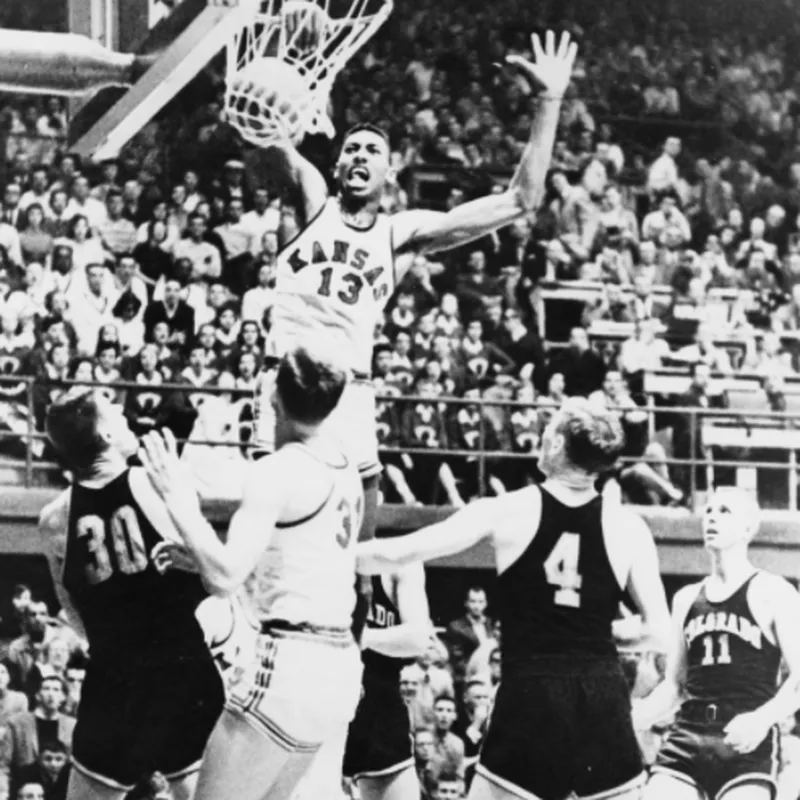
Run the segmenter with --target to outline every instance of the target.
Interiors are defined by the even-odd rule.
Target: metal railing
[[[800,413],[669,406],[650,406],[645,407],[609,409],[625,414],[635,410],[650,416],[664,413],[683,418],[683,429],[688,431],[690,457],[661,459],[626,457],[619,459],[623,466],[646,463],[688,468],[688,501],[693,509],[697,500],[700,470],[705,470],[711,482],[714,470],[728,467],[752,470],[779,470],[787,472],[788,509],[797,510],[798,463],[797,452],[800,448]],[[37,391],[67,390],[74,386],[90,386],[118,391],[122,403],[126,392],[170,393],[227,395],[246,400],[253,396],[241,390],[223,387],[195,387],[191,385],[170,383],[144,387],[139,383],[128,381],[101,383],[94,381],[43,381],[32,377],[0,376],[0,387],[10,384],[24,386],[15,398],[0,399],[0,443],[11,440],[25,444],[25,459],[0,458],[0,468],[23,468],[24,487],[34,486],[38,474],[59,469],[58,464],[42,459],[45,434],[36,428]],[[398,432],[395,444],[383,444],[379,450],[385,455],[439,456],[443,459],[477,459],[479,494],[486,492],[488,474],[497,461],[526,463],[532,468],[539,456],[538,446],[529,452],[514,452],[508,449],[486,449],[490,425],[498,426],[486,415],[488,409],[502,409],[508,418],[514,409],[539,409],[536,403],[525,403],[502,398],[469,399],[450,397],[401,396],[378,394],[379,405],[394,404],[400,414],[413,405],[425,404],[436,408],[437,422],[444,422],[446,413],[465,406],[479,409],[477,442],[474,448],[441,446],[427,447],[402,443]],[[710,447],[703,444],[703,437],[721,429],[720,422],[732,426],[748,448],[787,453],[784,461],[764,459],[726,457],[725,448],[715,445],[716,455],[710,454]],[[179,439],[181,444],[238,447],[245,453],[253,447],[253,442],[190,438]],[[759,446],[758,432],[765,431],[781,431],[779,447]]]

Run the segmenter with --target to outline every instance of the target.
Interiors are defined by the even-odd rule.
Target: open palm
[[[548,96],[559,97],[563,95],[571,79],[572,71],[577,55],[577,44],[571,41],[569,32],[562,33],[560,41],[557,45],[554,31],[547,31],[543,47],[541,40],[537,34],[532,35],[532,44],[534,59],[530,61],[521,56],[513,55],[507,57],[507,63],[517,66],[545,90]]]

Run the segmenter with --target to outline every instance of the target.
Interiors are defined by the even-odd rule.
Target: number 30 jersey
[[[350,629],[355,603],[355,549],[363,513],[363,491],[358,469],[342,455],[337,463],[332,463],[303,444],[293,443],[283,447],[277,456],[286,456],[281,473],[289,486],[305,487],[321,480],[330,484],[330,492],[320,506],[301,518],[279,522],[273,531],[259,533],[269,536],[269,543],[257,567],[253,601],[254,610],[261,620],[282,620],[293,624]]]
[[[141,664],[149,658],[169,658],[178,652],[181,657],[209,658],[202,631],[195,617],[196,608],[206,594],[198,576],[176,571],[160,575],[150,557],[154,547],[164,539],[144,513],[131,488],[129,469],[100,487],[93,488],[77,483],[71,489],[63,583],[83,621],[93,661],[100,660],[124,664],[132,659]]]
[[[498,612],[503,634],[503,662],[504,674],[510,669],[533,667],[538,659],[564,658],[565,669],[573,671],[598,659],[616,662],[616,648],[610,631],[623,596],[606,551],[602,526],[603,499],[599,496],[580,506],[571,508],[540,487],[530,489],[541,493],[541,515],[538,530],[521,556],[499,575],[493,605]]]
[[[685,687],[685,700],[706,703],[724,703],[732,705],[741,713],[755,709],[774,696],[778,683],[781,654],[779,648],[767,639],[751,611],[748,600],[748,588],[760,573],[756,572],[728,598],[719,602],[711,602],[707,596],[705,582],[701,586],[697,596],[688,611],[683,627],[687,650],[687,673]]]
[[[277,258],[276,297],[272,310],[267,354],[280,358],[298,343],[314,338],[323,338],[340,352],[352,354],[349,365],[353,371],[370,374],[375,325],[380,320],[385,304],[394,290],[394,258],[390,217],[380,212],[373,225],[365,230],[354,229],[343,220],[338,198],[329,199],[317,217],[310,222],[297,238],[283,249]]]

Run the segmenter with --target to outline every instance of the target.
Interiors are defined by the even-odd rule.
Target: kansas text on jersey
[[[272,311],[268,353],[279,358],[298,342],[311,336],[327,336],[331,344],[352,355],[351,370],[364,373],[370,372],[375,326],[389,297],[394,290],[394,262],[390,218],[381,212],[371,227],[361,230],[353,228],[343,220],[338,198],[331,198],[300,235],[279,254],[277,263],[276,298]]]

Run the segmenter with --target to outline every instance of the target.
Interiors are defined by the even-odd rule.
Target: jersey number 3
[[[122,506],[111,516],[110,525],[111,541],[119,571],[124,574],[129,575],[144,571],[148,564],[148,556],[135,510],[129,506]],[[87,547],[94,563],[87,564],[85,568],[86,578],[90,584],[97,584],[108,580],[114,572],[108,548],[106,524],[103,519],[94,515],[79,518],[77,525],[77,539],[86,539]]]
[[[554,597],[555,605],[575,608],[579,608],[581,603],[580,592],[582,578],[578,570],[580,551],[580,534],[565,532],[560,536],[543,565],[548,584],[557,587]]]

